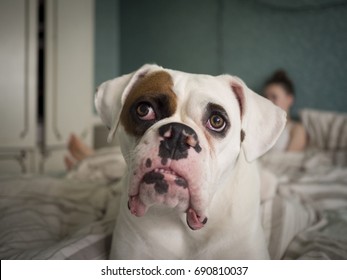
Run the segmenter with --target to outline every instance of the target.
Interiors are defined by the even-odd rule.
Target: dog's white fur
[[[165,69],[156,65],[145,65],[135,72],[106,82],[99,87],[95,100],[96,107],[102,119],[110,129],[109,140],[115,134],[117,127],[122,151],[128,166],[128,170],[121,181],[124,190],[114,232],[110,258],[120,259],[265,259],[269,257],[264,235],[260,220],[260,185],[257,167],[254,160],[270,149],[284,128],[286,116],[283,111],[264,98],[251,91],[240,79],[229,75],[214,76],[191,74]],[[177,162],[184,166],[180,171],[188,178],[190,193],[197,193],[197,201],[195,207],[199,215],[208,217],[208,222],[202,229],[193,231],[186,224],[186,213],[167,207],[150,207],[144,217],[134,217],[128,209],[128,195],[137,183],[133,171],[142,170],[144,159],[151,157],[156,160],[159,142],[158,127],[171,122],[179,122],[189,126],[197,133],[202,149],[200,155],[190,151],[188,158]],[[173,91],[177,96],[177,108],[175,114],[152,125],[139,140],[125,132],[124,127],[118,123],[121,110],[128,95],[134,85],[143,77],[157,71],[166,71],[173,79]],[[206,129],[201,122],[203,111],[209,101],[223,106],[231,122],[231,126],[224,138],[219,139],[211,137],[213,142],[207,140]],[[242,129],[245,133],[245,138],[242,143],[240,135]],[[186,174],[183,171],[189,169]]]

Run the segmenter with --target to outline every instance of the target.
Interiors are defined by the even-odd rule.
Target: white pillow
[[[303,109],[300,113],[301,119],[306,130],[309,136],[309,146],[319,148],[325,150],[347,150],[347,114],[341,113],[332,112],[309,109]]]

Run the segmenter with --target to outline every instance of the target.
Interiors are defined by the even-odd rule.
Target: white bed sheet
[[[118,209],[121,190],[115,181],[123,174],[125,166],[118,149],[109,154],[104,150],[85,161],[66,178],[57,178],[24,176],[17,178],[0,178],[0,259],[104,259],[108,257],[112,232]],[[336,166],[327,152],[309,150],[304,153],[269,154],[261,159],[261,172],[268,175],[263,180],[262,219],[268,242],[270,254],[273,259],[337,259],[347,259],[347,168],[343,166]]]

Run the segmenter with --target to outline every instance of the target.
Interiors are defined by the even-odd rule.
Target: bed
[[[310,147],[302,153],[267,153],[259,162],[262,183],[261,192],[262,222],[266,235],[271,259],[347,259],[347,115],[313,110],[303,110],[301,116],[304,125],[310,136]],[[112,232],[119,203],[121,191],[117,183],[125,168],[119,148],[104,149],[80,163],[78,167],[63,178],[45,177],[40,176],[0,177],[0,259],[107,259],[109,252]]]

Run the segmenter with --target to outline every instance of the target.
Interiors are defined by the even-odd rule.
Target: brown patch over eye
[[[170,74],[164,71],[158,71],[142,77],[140,77],[131,90],[124,104],[120,117],[120,121],[127,133],[137,136],[142,136],[148,128],[161,119],[169,117],[175,113],[177,105],[177,101],[176,94],[172,91],[173,83]],[[145,117],[148,112],[149,108],[153,109],[153,115],[156,118],[150,117]]]

